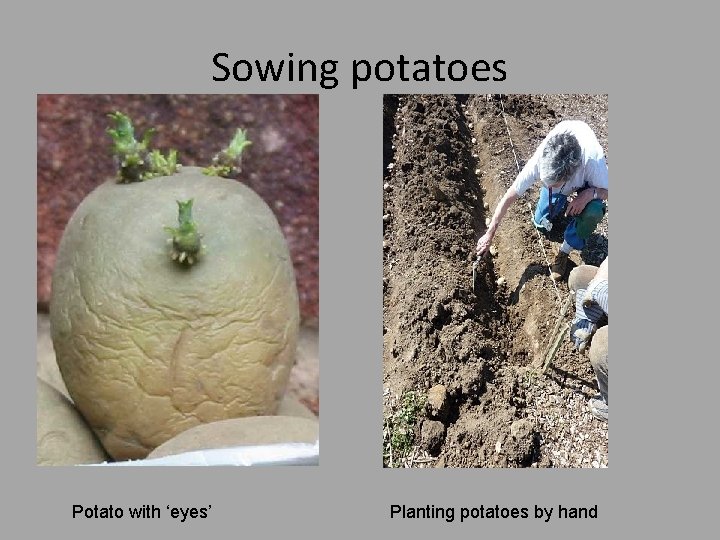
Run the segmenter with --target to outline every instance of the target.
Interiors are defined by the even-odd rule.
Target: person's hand
[[[571,339],[580,352],[585,351],[591,343],[592,338],[594,335],[597,328],[596,324],[586,320],[580,319],[576,317],[572,324],[570,331],[570,335]]]
[[[476,249],[476,253],[478,257],[482,256],[489,248],[492,242],[494,235],[489,229],[478,241]]]
[[[571,200],[568,205],[566,209],[565,216],[576,216],[580,214],[584,209],[589,202],[591,197],[591,190],[584,190]]]

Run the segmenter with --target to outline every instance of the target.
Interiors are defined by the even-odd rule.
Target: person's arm
[[[593,278],[590,283],[592,284],[593,282],[598,281],[608,280],[608,272],[609,274],[608,265],[608,261],[609,257],[606,257],[601,264],[598,269],[598,270]]]
[[[590,159],[586,165],[583,180],[585,185],[590,186],[578,194],[568,205],[565,212],[567,216],[574,216],[579,215],[594,198],[605,201],[608,199],[608,170],[606,161],[600,150],[600,156]]]
[[[599,267],[597,272],[588,285],[583,298],[583,305],[588,305],[594,302],[598,304],[605,313],[609,315],[608,309],[608,257],[606,257]]]
[[[505,215],[509,207],[517,200],[519,196],[516,191],[514,186],[511,186],[505,193],[499,202],[496,208],[490,223],[486,232],[478,241],[476,252],[479,257],[488,250],[498,227]]]
[[[606,189],[593,187],[591,186],[578,194],[568,205],[565,212],[566,216],[573,216],[578,215],[583,211],[587,204],[591,202],[595,198],[603,201],[608,199],[608,190]]]
[[[607,256],[598,269],[585,290],[580,289],[576,302],[576,315],[573,321],[570,334],[572,339],[581,351],[585,348],[595,331],[602,314],[609,315],[608,311],[608,260]]]

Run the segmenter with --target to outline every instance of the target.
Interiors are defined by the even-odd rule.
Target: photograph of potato
[[[100,463],[97,444],[83,458],[70,451],[91,433],[112,463],[143,460],[150,464],[164,464],[150,453],[164,445],[163,457],[214,451],[204,463],[253,464],[292,463],[295,449],[303,455],[296,463],[312,463],[318,452],[317,263],[317,96],[38,96],[38,464]],[[44,419],[58,413],[61,406],[68,421],[49,424]],[[88,174],[102,159],[111,167]],[[185,137],[203,149],[186,151]],[[233,449],[234,454],[217,454],[218,449]],[[59,240],[47,231],[57,231],[61,222]]]

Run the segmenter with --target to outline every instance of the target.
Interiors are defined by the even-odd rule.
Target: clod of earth
[[[430,455],[434,456],[438,455],[444,441],[445,435],[445,427],[443,423],[439,421],[427,419],[423,421],[421,431],[421,445]]]
[[[442,385],[436,385],[428,390],[427,404],[428,416],[441,421],[446,421],[450,406],[449,399],[446,387]]]

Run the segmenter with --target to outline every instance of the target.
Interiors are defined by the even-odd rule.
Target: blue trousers
[[[605,205],[603,201],[596,199],[588,203],[582,212],[571,220],[564,232],[564,239],[571,247],[577,250],[582,250],[587,240],[605,215]],[[550,210],[549,188],[542,186],[540,192],[540,196],[535,210],[534,225],[538,228],[544,228],[541,224],[544,218],[551,221],[563,214],[567,205],[567,196],[562,194],[553,192],[552,201],[552,214]]]

